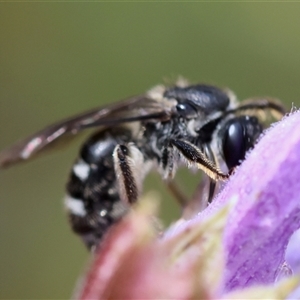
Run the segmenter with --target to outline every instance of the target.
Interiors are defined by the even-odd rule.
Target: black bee
[[[78,158],[73,166],[67,185],[67,193],[65,203],[73,230],[82,237],[88,248],[96,247],[109,227],[121,218],[133,203],[137,201],[140,195],[144,178],[152,170],[157,170],[166,182],[171,182],[179,166],[186,165],[202,170],[211,178],[209,202],[213,196],[215,181],[227,179],[231,170],[243,160],[247,151],[253,147],[264,126],[264,117],[269,113],[279,119],[286,112],[280,102],[269,98],[251,99],[240,103],[236,102],[235,96],[231,91],[204,84],[189,85],[182,81],[171,87],[157,86],[146,93],[109,106],[95,109],[51,125],[8,148],[0,153],[0,169],[25,160],[30,159],[67,136],[73,136],[88,128],[95,127],[96,131],[82,146]],[[219,166],[224,161],[229,171],[222,172]]]

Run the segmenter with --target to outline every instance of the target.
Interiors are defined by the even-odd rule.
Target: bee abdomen
[[[80,157],[75,163],[72,169],[67,187],[67,195],[65,199],[65,203],[73,231],[81,236],[88,248],[97,245],[109,228],[125,214],[128,208],[120,199],[114,167],[113,152],[117,144],[122,141],[126,143],[126,135],[120,137],[121,141],[117,138],[110,132],[104,132],[91,137],[83,146],[80,153]]]

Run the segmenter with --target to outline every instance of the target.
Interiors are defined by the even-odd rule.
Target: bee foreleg
[[[228,178],[230,174],[224,174],[216,165],[216,164],[209,160],[203,152],[196,146],[187,141],[179,140],[171,140],[171,143],[176,147],[179,152],[187,161],[188,165],[195,165],[200,169],[204,171],[210,178],[216,181],[219,180],[224,180]]]
[[[166,182],[170,182],[174,177],[176,172],[177,166],[176,159],[175,161],[174,147],[170,144],[163,149],[162,156],[162,162],[161,160],[163,173],[163,178]]]
[[[125,145],[117,145],[114,150],[113,154],[114,164],[119,189],[119,193],[122,201],[126,203],[131,204],[135,203],[138,199],[141,189],[142,181],[145,173],[143,156],[139,149],[132,143]]]

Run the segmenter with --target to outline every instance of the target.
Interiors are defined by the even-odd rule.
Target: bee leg
[[[183,212],[183,218],[188,219],[192,218],[196,214],[201,211],[205,209],[212,201],[216,191],[218,190],[219,184],[204,173],[201,178],[201,180],[191,198],[188,204],[185,208]],[[203,147],[204,154],[213,164],[217,165],[215,156],[209,144],[205,144]]]
[[[216,182],[210,178],[209,179],[209,184],[208,195],[207,202],[208,204],[212,202],[213,197],[215,193],[216,187]],[[205,154],[206,156],[213,164],[217,166],[217,162],[216,161],[215,156],[209,144],[205,144],[204,149]]]
[[[170,144],[164,148],[162,154],[162,166],[164,182],[171,193],[174,196],[178,203],[181,207],[185,207],[189,201],[187,196],[183,193],[174,180],[173,180],[176,172],[177,164],[174,155],[174,147]]]
[[[126,145],[117,145],[114,150],[113,154],[114,166],[117,178],[118,185],[119,189],[119,193],[122,201],[127,204],[131,204],[135,203],[138,199],[141,190],[142,182],[144,178],[146,171],[142,153],[139,150],[133,143],[130,143]]]
[[[185,207],[186,207],[189,202],[189,200],[188,198],[182,191],[174,181],[166,181],[166,185],[170,191],[171,193],[176,199],[179,205],[184,208]]]
[[[161,164],[162,162],[163,178],[168,182],[170,182],[174,178],[176,171],[177,166],[174,155],[174,149],[171,144],[170,144],[163,149],[162,154],[162,159]]]
[[[254,111],[260,111],[269,110],[271,114],[274,118],[278,120],[282,118],[286,113],[286,111],[284,107],[279,100],[267,97],[266,98],[256,99],[247,99],[241,102],[241,104],[235,109],[229,112],[249,111],[253,110]]]
[[[211,178],[205,174],[203,174],[201,178],[201,180],[191,198],[188,204],[184,209],[182,213],[182,217],[185,219],[190,219],[195,216],[200,212],[204,210],[208,205],[209,193],[208,187],[210,187],[210,183],[213,182]]]
[[[226,174],[221,171],[216,165],[216,164],[209,160],[203,152],[196,146],[187,141],[179,140],[171,140],[172,145],[177,148],[177,149],[182,156],[186,159],[188,164],[195,165],[200,169],[204,171],[211,179],[215,181],[220,180],[224,180],[228,178],[230,174]]]

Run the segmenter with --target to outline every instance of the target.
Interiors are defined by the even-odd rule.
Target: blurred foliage
[[[299,29],[300,25],[300,3],[0,3],[0,149],[54,121],[81,111],[143,92],[155,84],[182,75],[195,82],[206,82],[229,87],[236,92],[240,99],[261,95],[275,96],[283,100],[288,108],[299,105],[300,45]],[[5,171],[0,173],[0,273],[0,298],[70,298],[75,282],[84,268],[88,255],[82,243],[71,233],[63,211],[62,199],[64,194],[63,188],[71,165],[76,156],[78,145],[66,150]],[[174,204],[170,197],[164,203],[164,219],[170,223]],[[148,189],[159,187],[163,194],[163,198],[167,197],[157,176],[152,176],[147,182]],[[199,180],[199,176],[184,176],[183,184],[187,190],[192,190],[188,182]]]

